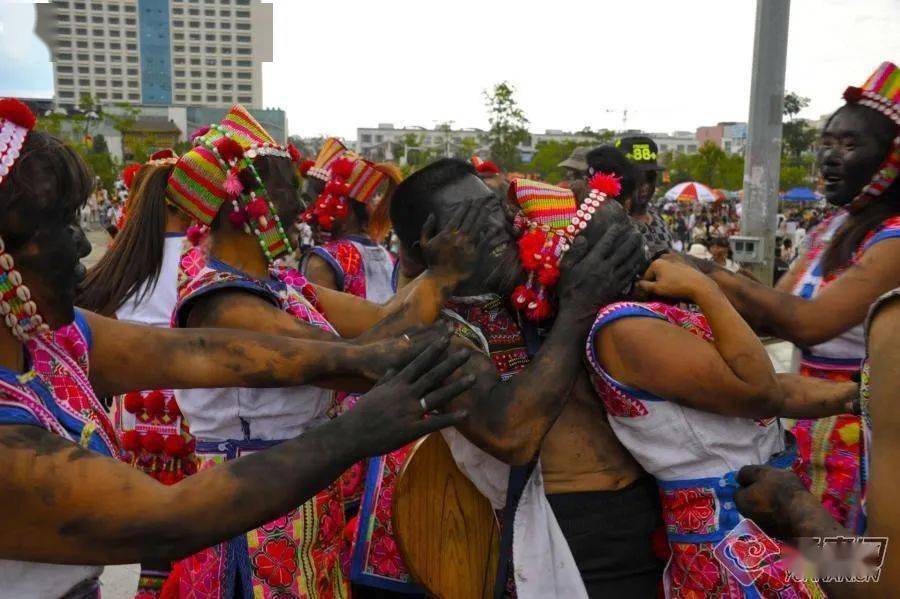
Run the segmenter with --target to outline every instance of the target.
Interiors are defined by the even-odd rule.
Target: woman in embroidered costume
[[[866,534],[870,550],[880,551],[875,560],[868,562],[868,575],[878,568],[880,576],[863,584],[848,584],[844,582],[823,585],[832,599],[893,598],[900,587],[900,570],[897,559],[884,552],[885,546],[879,547],[879,540],[895,538],[900,534],[900,510],[894,482],[900,457],[900,412],[896,408],[896,391],[900,385],[898,365],[900,357],[900,287],[882,296],[871,308],[865,324],[867,355],[863,367],[859,401],[863,418],[866,446],[865,463],[867,486],[864,504],[867,518]],[[799,479],[791,473],[760,466],[742,468],[737,478],[742,487],[735,495],[736,503],[740,511],[760,524],[769,534],[795,538],[855,537],[858,533],[839,525],[816,497],[807,491]],[[833,564],[818,564],[820,575],[838,576]]]
[[[423,419],[424,414],[467,386],[465,382],[434,385],[463,361],[459,358],[442,359],[443,342],[433,332],[356,347],[328,342],[280,338],[218,330],[173,331],[122,322],[73,308],[76,286],[86,271],[78,261],[91,250],[76,216],[89,195],[92,178],[77,154],[49,135],[32,130],[35,120],[26,106],[14,99],[0,99],[0,284],[0,307],[6,326],[0,330],[0,456],[3,462],[0,520],[5,534],[0,537],[0,587],[9,597],[98,597],[100,564],[169,561],[258,525],[309,497],[362,457],[392,450],[429,431],[461,421],[452,415]],[[279,386],[309,383],[338,384],[348,378],[371,380],[381,372],[400,366],[419,353],[420,357],[370,392],[340,420],[235,464],[200,473],[174,485],[163,485],[115,459],[121,448],[97,396],[127,393],[137,389],[208,387],[215,384]]]
[[[760,533],[750,521],[742,522],[734,504],[735,471],[746,464],[769,464],[782,468],[790,467],[795,456],[785,449],[779,417],[820,417],[847,411],[857,389],[853,383],[837,385],[814,402],[797,374],[776,376],[763,346],[711,279],[689,266],[674,261],[656,260],[638,285],[640,292],[664,299],[650,302],[624,301],[601,308],[587,343],[587,356],[596,389],[618,438],[659,485],[671,555],[663,580],[667,597],[716,597],[823,596],[817,588],[791,582],[778,544]],[[664,302],[668,298],[695,303],[699,312]]]
[[[834,380],[850,380],[859,370],[864,354],[862,323],[871,302],[900,283],[900,200],[900,72],[894,64],[883,63],[861,88],[849,87],[843,96],[848,103],[831,116],[822,133],[820,159],[826,201],[842,209],[808,236],[805,252],[773,290],[716,269],[711,275],[755,330],[795,342],[802,350],[801,373]],[[808,487],[843,525],[856,531],[865,527],[859,503],[865,482],[859,474],[863,447],[858,416],[847,414],[828,418],[798,421],[791,429],[797,438],[799,458],[796,470]]]
[[[183,256],[179,303],[173,316],[173,326],[235,328],[311,339],[372,338],[435,318],[440,304],[473,260],[455,249],[465,247],[467,223],[461,222],[445,235],[424,241],[430,252],[447,251],[431,271],[391,302],[381,305],[309,283],[298,271],[287,267],[278,259],[292,252],[282,224],[296,221],[300,207],[295,151],[279,146],[243,107],[235,106],[221,122],[195,134],[193,148],[178,161],[168,183],[167,200],[211,230],[207,241]],[[349,589],[341,570],[340,549],[345,523],[340,487],[333,486],[273,522],[182,561],[176,568],[180,592],[205,597],[230,596],[237,584],[244,594],[345,597]],[[335,395],[327,389],[308,386],[251,392],[233,389],[182,392],[178,401],[190,424],[202,470],[301,434],[336,415]],[[386,318],[385,325],[373,331],[372,326]],[[337,390],[354,390],[352,385],[342,385]]]
[[[154,153],[146,164],[127,167],[123,176],[130,193],[127,202],[127,218],[120,223],[116,241],[95,266],[89,270],[76,298],[76,304],[83,308],[128,322],[168,328],[177,298],[177,275],[188,223],[182,214],[165,202],[166,183],[178,157],[170,149]],[[173,484],[196,471],[196,459],[193,453],[193,441],[179,409],[174,390],[153,390],[117,396],[114,400],[113,421],[122,444],[121,459],[165,484]],[[149,599],[158,595],[170,568],[170,564],[150,564],[143,567],[139,580],[138,599]]]
[[[388,163],[375,165],[350,151],[336,138],[328,138],[314,161],[304,161],[299,170],[305,177],[303,194],[309,206],[300,219],[311,226],[315,237],[323,243],[306,251],[302,259],[301,270],[310,282],[318,286],[345,292],[376,303],[385,303],[394,293],[395,257],[381,245],[390,229],[389,210],[391,195],[403,176],[396,166]],[[391,514],[390,498],[393,492],[393,480],[408,454],[408,447],[388,455],[372,458],[370,464],[375,470],[368,474],[366,462],[355,465],[341,479],[341,490],[348,520],[343,560],[345,573],[354,583],[396,590],[417,591],[405,569],[397,546],[388,556],[383,548],[376,559],[371,553],[371,532],[380,526],[391,527],[389,519],[375,519],[375,513]],[[350,394],[340,399],[341,409],[350,408],[358,396]],[[368,506],[361,517],[357,516],[363,495]],[[364,596],[366,591],[361,588],[353,592],[357,596]]]

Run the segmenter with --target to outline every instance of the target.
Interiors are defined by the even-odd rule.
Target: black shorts
[[[556,518],[566,539],[591,598],[656,598],[665,563],[657,558],[652,549],[651,537],[662,524],[658,487],[651,477],[643,477],[621,490],[557,494],[547,496]]]

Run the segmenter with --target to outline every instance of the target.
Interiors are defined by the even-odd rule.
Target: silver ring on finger
[[[427,412],[429,411],[424,397],[419,399],[420,406],[422,407],[423,412]]]
[[[402,336],[402,337],[407,343],[411,344],[411,339],[409,335],[404,333]]]

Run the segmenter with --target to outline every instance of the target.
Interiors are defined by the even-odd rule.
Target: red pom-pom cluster
[[[526,318],[535,321],[546,320],[553,312],[553,307],[549,297],[549,289],[557,284],[560,274],[558,266],[563,244],[567,243],[564,237],[553,232],[539,228],[532,228],[523,234],[517,241],[521,265],[529,274],[528,282],[515,288],[511,297],[514,307],[525,314]]]
[[[311,225],[316,225],[326,231],[331,231],[336,223],[344,219],[348,216],[350,208],[350,188],[346,181],[352,174],[355,167],[355,161],[347,157],[343,156],[332,162],[329,167],[330,177],[321,193],[310,208],[302,215],[303,221]],[[300,168],[304,175],[313,165],[308,166],[305,162]]]
[[[287,149],[292,163],[300,163],[302,156],[300,152],[293,143],[289,143]]]
[[[500,168],[496,164],[491,161],[482,161],[476,165],[476,169],[479,174],[492,175],[500,174],[501,172]]]
[[[36,123],[36,118],[28,106],[21,101],[15,98],[0,98],[0,118],[11,121],[17,125],[31,131]]]
[[[121,176],[126,188],[130,191],[135,177],[138,171],[141,169],[142,165],[137,163],[132,163],[123,168]]]
[[[173,159],[178,157],[172,149],[163,149],[154,153],[150,156],[150,160],[158,160]]]
[[[127,430],[121,434],[121,445],[125,452],[124,459],[129,460],[156,479],[166,484],[172,484],[195,472],[196,468],[192,455],[195,449],[194,441],[177,432],[167,434],[151,428],[147,430]],[[177,419],[182,415],[174,397],[167,398],[161,391],[146,393],[135,392],[126,394],[123,399],[123,406],[126,411],[136,415],[139,427],[141,422],[150,423],[154,420],[173,426],[178,425]]]
[[[622,178],[610,173],[597,172],[589,181],[589,188],[602,193],[611,198],[617,197],[621,191],[621,179]]]
[[[843,98],[846,102],[853,103],[859,102],[862,98],[862,89],[858,87],[852,86],[848,86],[845,90],[843,94]]]
[[[315,162],[312,160],[303,160],[299,165],[298,169],[301,175],[305,177],[310,169],[315,166]]]

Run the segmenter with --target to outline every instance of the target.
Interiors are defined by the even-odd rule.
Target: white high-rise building
[[[262,108],[262,63],[272,61],[272,5],[256,0],[101,0],[88,1],[54,0],[37,6],[37,31],[51,49],[54,63],[55,101],[62,107],[76,106],[82,94],[88,94],[101,103],[127,102],[141,105],[227,107],[238,101],[250,108]]]

